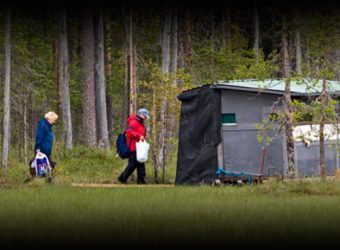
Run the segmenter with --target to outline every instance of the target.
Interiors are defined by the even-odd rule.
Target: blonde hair
[[[58,116],[55,112],[51,111],[49,112],[47,112],[44,117],[45,119],[55,122],[58,118]]]

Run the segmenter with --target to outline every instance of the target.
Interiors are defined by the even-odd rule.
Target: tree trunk
[[[136,48],[133,35],[134,35],[134,14],[135,14],[132,9],[133,8],[130,8],[129,31],[129,73],[130,73],[129,77],[130,83],[129,82],[130,88],[130,95],[129,112],[130,114],[138,112],[137,111],[137,91],[136,70]]]
[[[153,144],[152,142],[153,147],[152,154],[152,162],[154,169],[154,177],[155,183],[158,183],[159,182],[158,177],[158,170],[159,166],[158,159],[158,155],[157,151],[158,147],[157,134],[157,121],[156,117],[157,112],[156,99],[156,87],[154,84],[153,89],[153,97],[152,116],[152,138]]]
[[[321,177],[323,181],[326,181],[327,170],[326,165],[325,146],[324,129],[326,117],[325,116],[325,112],[322,111],[319,127],[319,131],[320,149],[320,171]],[[321,96],[321,109],[322,109],[329,106],[328,99],[328,85],[326,80],[323,80],[323,84]]]
[[[10,3],[6,1],[5,20],[5,74],[4,97],[4,106],[3,111],[4,115],[3,120],[3,139],[2,162],[2,168],[5,175],[7,175],[8,161],[9,148],[10,144],[10,92],[11,60],[11,12]]]
[[[174,9],[172,16],[171,39],[172,42],[171,47],[171,64],[170,71],[174,77],[173,83],[173,86],[170,86],[170,89],[176,89],[177,85],[177,80],[176,78],[177,74],[178,52],[178,14],[177,9]],[[168,104],[168,108],[169,126],[167,138],[174,139],[176,134],[177,135],[178,128],[176,121],[176,114],[178,113],[177,106],[177,102],[171,101],[169,99]],[[174,147],[173,143],[168,143],[168,145],[166,149],[166,151],[170,153],[174,152]],[[171,90],[171,93],[173,93],[173,90]],[[170,94],[171,97],[174,94]]]
[[[231,51],[231,20],[230,11],[228,7],[226,10],[226,26],[227,24],[226,31],[226,44],[229,54]]]
[[[59,40],[58,44],[59,46],[58,50],[59,54],[58,60],[59,59],[58,65],[59,73],[59,79],[61,83],[61,101],[63,122],[64,130],[63,129],[64,134],[65,144],[66,149],[73,149],[73,138],[72,129],[71,110],[69,89],[69,57],[67,37],[66,14],[65,6],[63,1],[59,17]]]
[[[28,164],[28,142],[27,144],[28,136],[28,130],[27,113],[27,106],[28,94],[25,94],[23,98],[23,134],[24,158],[24,163],[26,167]]]
[[[221,19],[222,23],[221,25],[222,33],[221,31],[222,35],[222,39],[221,46],[223,50],[226,46],[227,37],[226,36],[226,9],[222,9],[222,21]]]
[[[178,49],[177,68],[180,69],[184,69],[185,65],[185,59],[184,40],[183,36],[184,34],[184,12],[183,7],[181,7],[177,9],[177,23],[178,41]]]
[[[83,19],[81,24],[80,41],[81,50],[80,57],[82,71],[83,91],[83,137],[85,145],[92,147],[96,147],[97,132],[96,129],[96,118],[95,97],[94,74],[94,40],[93,19],[93,15],[92,8],[87,6],[83,11],[82,16]]]
[[[311,39],[307,37],[305,47],[306,47],[304,55],[305,56],[304,59],[304,63],[305,61],[307,65],[307,69],[310,73],[311,69],[311,62],[310,57],[311,59],[310,50],[310,46],[308,40]]]
[[[210,31],[210,38],[211,54],[210,65],[211,73],[211,77],[212,81],[216,81],[215,57],[216,49],[215,41],[216,37],[215,30],[215,18],[214,5],[212,5],[211,8],[211,12],[210,16],[211,20],[210,26],[211,24]]]
[[[184,33],[183,28],[183,19],[182,21],[183,15],[182,16],[180,11],[179,13],[180,13],[178,17],[178,24],[179,22],[178,29],[178,61],[177,65],[178,69],[183,69],[185,65],[184,45],[183,36]]]
[[[211,30],[210,31],[210,44],[212,53],[214,54],[216,50],[216,46],[215,41],[216,37],[215,26],[215,16],[214,5],[211,6],[210,19],[211,23],[210,21],[211,28],[210,26]]]
[[[340,62],[340,49],[336,49],[336,56],[335,54],[336,59],[336,63],[339,64]],[[340,80],[340,67],[338,66],[336,70],[336,78],[339,82]]]
[[[168,105],[167,102],[167,98],[163,98],[162,103],[161,101],[160,116],[161,123],[160,126],[159,142],[158,151],[158,159],[159,167],[163,168],[163,173],[162,180],[164,183],[165,179],[165,163],[166,159],[165,150],[166,145],[165,144],[165,138],[167,134],[167,125],[166,127]],[[171,16],[168,11],[168,9],[166,9],[164,25],[162,37],[162,72],[167,78],[170,70],[170,44],[171,38],[170,40],[171,28]],[[167,97],[167,92],[165,92],[163,96]],[[162,83],[165,84],[167,83]]]
[[[61,40],[60,39],[60,30],[58,30],[58,34],[56,35],[56,39],[54,44],[55,60],[55,76],[56,96],[56,108],[55,112],[59,115],[63,114],[62,113],[62,95],[61,84],[62,86],[61,79],[61,74],[62,76],[61,69],[61,65],[62,65],[60,49],[61,45],[60,44]],[[59,134],[63,134],[64,132],[64,126],[59,126],[55,129],[57,129],[56,133]],[[59,14],[58,18],[58,29],[60,29],[60,14],[58,13]],[[63,121],[64,123],[64,119],[62,119]],[[59,11],[59,10],[60,9],[56,10]]]
[[[302,59],[301,42],[300,22],[299,12],[300,11],[297,11],[296,18],[296,23],[297,27],[295,32],[295,36],[296,54],[296,73],[299,75],[303,74],[302,73],[302,69],[301,65]]]
[[[320,174],[323,181],[327,180],[326,179],[326,168],[325,151],[325,147],[324,130],[325,120],[323,116],[322,116],[320,121],[319,130],[320,128],[319,132],[320,148],[319,150],[320,154]]]
[[[178,14],[177,10],[178,9],[174,10],[173,16],[172,34],[172,45],[171,52],[172,50],[171,68],[171,72],[176,76],[177,71],[178,63]],[[174,85],[177,86],[177,80],[175,76],[174,83]]]
[[[105,72],[104,45],[104,35],[103,12],[100,0],[96,9],[95,22],[96,44],[96,55],[95,76],[96,76],[95,80],[96,84],[95,83],[96,89],[96,104],[98,136],[98,147],[107,150],[109,149],[109,140],[108,136],[107,119],[106,96]]]
[[[130,67],[129,60],[130,62],[129,47],[129,41],[128,36],[129,38],[128,29],[127,32],[127,38],[125,46],[125,54],[124,59],[125,73],[123,91],[122,107],[121,120],[121,127],[123,131],[126,126],[127,121],[126,121],[129,115],[129,111],[130,95],[129,96],[130,90]]]
[[[183,35],[182,33],[183,38],[182,40],[184,52],[184,59],[185,67],[189,70],[187,71],[192,72],[192,43],[191,24],[191,16],[190,11],[188,6],[184,9],[183,24]]]
[[[111,20],[112,16],[110,15],[105,15],[105,34],[106,32],[105,39],[105,43],[106,61],[106,68],[107,76],[110,78],[112,75],[112,27]]]
[[[171,35],[170,37],[171,31],[171,18],[170,14],[167,9],[166,11],[164,25],[163,29],[162,40],[162,73],[167,74],[170,72],[170,53]]]
[[[301,43],[300,29],[296,29],[296,60],[296,73],[300,75],[302,74],[301,60],[302,60]]]
[[[285,130],[285,136],[287,148],[288,171],[291,178],[295,178],[296,176],[294,152],[293,127],[293,113],[291,103],[291,99],[290,76],[291,78],[290,68],[288,48],[288,32],[287,21],[285,16],[283,16],[282,31],[282,42],[283,46],[282,50],[283,62],[283,77],[286,78],[285,83],[284,103],[285,121],[286,119]]]
[[[282,74],[284,78],[288,78],[291,77],[290,67],[288,43],[288,30],[286,17],[284,15],[283,19],[282,28],[282,62],[283,66],[282,70]],[[290,87],[288,90],[290,91]]]
[[[160,112],[160,118],[161,122],[160,127],[161,125],[160,131],[161,129],[159,136],[159,142],[158,163],[160,168],[162,168],[162,181],[164,184],[165,180],[165,172],[166,158],[165,147],[166,147],[165,143],[166,131],[167,131],[166,122],[167,106],[165,102],[163,100]]]
[[[113,141],[114,135],[114,131],[113,126],[114,128],[113,111],[113,101],[110,88],[110,83],[112,75],[112,34],[111,15],[106,15],[105,22],[106,35],[105,37],[106,41],[105,41],[106,63],[107,85],[106,97],[107,117],[107,122],[109,141]]]
[[[125,34],[124,55],[124,67],[125,71],[124,73],[125,75],[124,80],[122,104],[121,115],[121,123],[120,125],[122,130],[126,129],[127,119],[129,115],[130,91],[130,55],[129,51],[130,43],[130,14],[126,16],[125,10],[125,6],[123,6],[123,14],[124,18]],[[129,9],[130,13],[131,9]]]
[[[256,59],[256,63],[258,63],[259,59],[259,43],[260,39],[259,30],[259,22],[258,7],[256,2],[255,1],[254,10],[254,47]]]

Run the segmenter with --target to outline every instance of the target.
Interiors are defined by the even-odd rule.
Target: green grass
[[[127,165],[127,160],[123,160],[116,156],[114,149],[106,152],[87,148],[81,146],[77,146],[71,151],[59,150],[55,150],[52,155],[53,160],[57,162],[57,164],[54,175],[56,176],[55,180],[58,184],[83,183],[117,183],[117,178]],[[0,178],[0,184],[10,186],[21,185],[23,181],[29,177],[28,168],[23,162],[23,160],[17,157],[18,153],[13,150],[10,160],[6,178]],[[175,183],[175,160],[170,160],[165,170],[165,183]],[[155,183],[154,170],[150,159],[145,163],[146,169],[146,178],[148,182]],[[136,170],[129,180],[130,183],[136,183]],[[159,170],[159,177],[161,177],[163,171]],[[162,179],[158,179],[158,182],[162,182]]]
[[[119,245],[125,244],[130,245],[143,242],[153,245],[165,245],[185,243],[230,245],[243,244],[251,242],[264,245],[290,243],[310,244],[329,243],[334,244],[340,232],[340,219],[339,215],[340,199],[340,186],[338,182],[323,183],[315,182],[278,183],[268,182],[262,185],[237,187],[233,186],[212,187],[208,186],[188,187],[170,187],[90,188],[74,188],[63,185],[48,185],[40,183],[24,188],[0,188],[0,234],[1,241],[10,243],[23,242],[31,243],[39,238],[44,238],[54,243],[83,244],[104,244],[111,243]],[[324,192],[320,191],[324,187]]]
[[[117,175],[124,169],[126,161],[116,158],[113,151],[104,152],[77,147],[71,152],[56,152],[54,158],[58,163],[53,184],[47,184],[44,179],[35,179],[28,183],[22,183],[28,175],[27,168],[22,162],[12,156],[6,178],[2,176],[0,184],[0,246],[10,246],[19,244],[44,246],[48,243],[57,246],[97,246],[109,244],[113,246],[131,246],[147,244],[162,249],[166,246],[205,247],[219,246],[224,248],[237,245],[268,246],[277,248],[291,246],[340,245],[337,241],[340,234],[340,181],[335,181],[303,180],[279,182],[274,179],[259,185],[247,186],[194,186],[154,187],[76,188],[70,185],[75,182],[90,183],[115,183]],[[174,183],[175,166],[168,166],[166,183]],[[150,161],[147,165],[147,180],[153,183],[153,171]]]

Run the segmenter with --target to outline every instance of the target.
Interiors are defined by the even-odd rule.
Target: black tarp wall
[[[181,108],[179,134],[178,154],[176,178],[175,185],[188,184],[193,184],[212,183],[215,178],[215,172],[218,166],[217,153],[217,147],[221,140],[220,128],[221,106],[221,95],[220,90],[212,89],[210,84],[205,86],[182,92],[178,97],[181,102]]]

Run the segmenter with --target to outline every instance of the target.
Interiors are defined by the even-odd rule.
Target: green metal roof
[[[213,88],[228,89],[240,90],[254,92],[260,92],[276,94],[280,94],[284,93],[285,87],[285,79],[268,79],[262,80],[246,79],[244,80],[238,80],[218,81],[213,83],[212,86]],[[320,93],[322,89],[322,84],[323,80],[302,79],[300,80],[291,80],[291,93],[293,96],[316,95]],[[329,87],[330,92],[340,95],[340,81],[335,81],[327,80]]]

